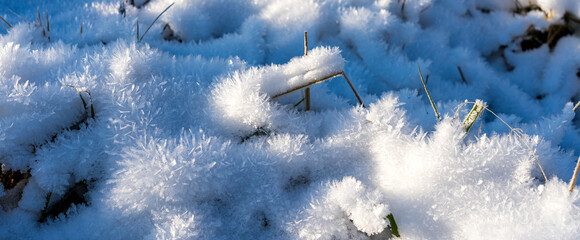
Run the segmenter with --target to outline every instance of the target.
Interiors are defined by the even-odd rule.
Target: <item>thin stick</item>
[[[43,29],[44,31],[44,27],[43,25],[41,16],[39,8],[37,8],[37,18],[39,22],[40,25]]]
[[[333,74],[314,81],[298,86],[284,92],[276,94],[270,98],[273,98],[271,99],[277,98],[284,95],[304,88],[312,85],[320,83],[326,80],[341,76],[345,79],[353,91],[356,97],[359,102],[363,107],[364,108],[366,108],[362,100],[354,87],[344,72],[340,72],[340,73]]]
[[[16,16],[18,17],[27,23],[31,24],[29,23],[31,22],[29,22],[21,16],[20,15],[16,13],[12,10],[10,8],[6,7],[6,9]]]
[[[362,106],[363,108],[367,108],[366,107],[363,102],[353,85],[344,72],[340,73],[347,82],[351,88],[357,99]]]
[[[12,28],[12,25],[7,22],[2,16],[0,16],[0,20],[1,20],[10,28]]]
[[[308,54],[308,44],[307,31],[304,31],[304,56],[307,56]]]
[[[573,111],[576,111],[579,107],[580,109],[580,101],[573,107]]]
[[[576,165],[572,179],[571,178],[569,189],[570,193],[572,193],[575,185],[576,183],[577,177],[580,170],[580,156],[577,162],[577,165]]]
[[[295,107],[299,106],[304,100],[304,98],[303,98],[293,106]]]
[[[434,111],[436,116],[437,120],[441,120],[440,116],[435,105],[433,100],[432,99],[428,90],[425,82],[422,75],[420,67],[418,61],[417,63],[420,75],[421,80],[428,97]]]
[[[281,93],[276,94],[271,98],[276,98],[289,93],[296,91],[301,89],[312,85],[317,84],[326,80],[329,79],[340,76],[342,75],[342,71],[341,73],[338,73],[327,76],[315,81],[304,84],[286,91]]]
[[[171,7],[175,4],[175,2],[170,5],[156,17],[156,18],[149,26],[143,34],[138,40],[138,42],[142,42],[141,41],[146,34],[158,19]]]
[[[50,43],[51,38],[50,35],[50,24],[49,20],[48,11],[46,11],[46,15],[47,29],[47,37]]]
[[[492,114],[508,127],[520,140],[526,147],[529,150],[536,162],[546,182],[548,181],[548,179],[537,157],[534,152],[529,145],[528,142],[523,139],[523,134],[521,130],[517,130],[513,128],[506,122],[494,112],[488,108],[484,106],[483,107],[483,108]],[[459,108],[464,105],[469,103],[472,104],[478,104],[475,102],[468,102],[466,101],[458,106],[457,111],[459,111]]]
[[[139,43],[140,39],[139,41],[139,34],[140,36],[139,31],[139,23],[137,19],[136,26],[136,39]]]
[[[401,8],[401,12],[402,18],[405,22],[406,21],[405,10],[404,12],[406,0],[403,0]]]
[[[457,66],[457,68],[462,80],[466,85],[467,83],[467,82],[460,66]]]
[[[304,96],[305,104],[305,110],[308,111],[310,110],[310,104],[311,106],[310,97],[310,89],[311,88],[307,87],[304,92],[305,98]],[[304,56],[307,56],[308,54],[308,42],[307,31],[305,31],[304,34]]]

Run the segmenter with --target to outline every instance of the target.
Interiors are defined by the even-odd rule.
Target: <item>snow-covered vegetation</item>
[[[0,0],[0,181],[0,239],[382,239],[399,236],[403,239],[580,239],[580,191],[568,189],[580,150],[580,121],[572,106],[580,100],[580,3],[576,0],[165,0],[114,0],[72,1]],[[436,117],[421,80],[418,65],[441,119]],[[302,88],[311,84],[310,110],[306,110]],[[304,31],[308,31],[308,55],[304,51]]]

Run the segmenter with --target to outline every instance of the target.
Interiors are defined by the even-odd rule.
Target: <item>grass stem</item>
[[[579,107],[580,109],[580,100],[573,108],[574,113]]]
[[[494,112],[485,106],[481,105],[482,107],[493,115],[497,118],[513,132],[518,138],[526,147],[530,152],[535,160],[546,182],[548,181],[548,179],[544,171],[538,158],[535,154],[533,150],[531,148],[528,141],[524,140],[524,134],[522,130],[520,129],[515,129],[512,127]],[[457,107],[457,112],[463,105],[468,104],[479,104],[476,102],[470,102],[466,101]]]
[[[310,95],[310,89],[311,88],[307,87],[304,92],[305,108],[306,111],[309,111],[311,106]],[[306,30],[304,33],[304,56],[307,56],[308,54],[308,35]]]
[[[462,80],[466,85],[467,83],[467,82],[460,66],[457,66],[457,68]]]
[[[175,4],[175,2],[170,5],[158,15],[155,19],[149,26],[146,30],[141,37],[138,38],[138,42],[141,42],[144,37],[146,34],[158,19],[170,8]],[[137,25],[138,27],[138,24]]]
[[[12,25],[5,20],[2,16],[0,16],[0,20],[1,20],[10,28],[12,28]]]
[[[419,71],[420,77],[421,80],[428,97],[434,111],[437,119],[438,120],[439,120],[440,122],[441,118],[438,112],[434,102],[432,99],[422,75],[419,63],[417,62],[418,67]]]
[[[570,183],[569,189],[570,193],[572,193],[577,180],[577,177],[580,170],[580,157],[579,157],[571,180]]]

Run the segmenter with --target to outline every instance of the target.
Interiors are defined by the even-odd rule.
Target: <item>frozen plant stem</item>
[[[463,122],[465,133],[469,132],[470,129],[477,119],[478,117],[484,109],[485,108],[485,104],[481,101],[477,99],[472,109],[466,117]]]
[[[141,42],[143,38],[150,29],[159,18],[170,8],[175,4],[175,2],[170,5],[155,18],[155,19],[149,26],[140,38],[138,34],[138,42]],[[138,29],[138,25],[137,23],[137,27]]]
[[[569,189],[570,193],[572,193],[577,180],[577,177],[580,170],[580,156],[577,161],[577,164],[574,171],[572,178],[570,182]],[[574,106],[573,111],[575,112],[579,107],[580,109],[580,101]]]
[[[2,16],[0,16],[0,20],[1,20],[10,28],[12,28],[12,25],[7,22]]]
[[[9,8],[7,6],[6,9],[19,18],[25,22],[29,24],[31,23],[25,19],[21,16]]]
[[[467,83],[467,82],[460,66],[457,66],[457,68],[462,80],[466,85]]]
[[[513,132],[526,147],[529,150],[536,162],[546,182],[548,181],[548,179],[537,157],[534,152],[531,148],[528,142],[529,141],[524,140],[523,136],[524,134],[522,130],[520,129],[515,129],[512,127],[494,112],[488,108],[484,105],[481,105],[483,109],[487,110],[489,112],[497,118]],[[468,102],[466,101],[458,106],[457,110],[459,111],[459,108],[464,105],[469,103],[474,104],[479,104],[476,102]]]
[[[573,107],[573,111],[576,111],[579,107],[580,109],[580,101]]]
[[[308,111],[310,110],[310,89],[311,88],[307,87],[304,92],[305,98],[304,96],[305,102],[305,110]],[[304,56],[307,56],[308,54],[308,42],[307,31],[305,31],[304,34]]]
[[[569,189],[570,193],[572,193],[577,179],[578,174],[580,170],[580,157],[579,157],[571,180],[570,183]]]
[[[139,31],[139,23],[137,19],[136,26],[136,39],[139,43],[140,39],[139,41],[139,34],[140,36]]]
[[[47,36],[49,43],[51,39],[50,32],[50,24],[49,20],[48,11],[46,13],[47,30]]]
[[[421,80],[428,97],[434,111],[437,119],[438,120],[440,121],[441,119],[436,107],[433,100],[432,99],[429,92],[425,82],[422,75],[419,63],[417,62],[418,67]]]
[[[275,94],[275,95],[271,97],[273,99],[284,95],[310,86],[316,84],[320,83],[326,80],[341,76],[345,79],[351,88],[357,99],[363,108],[366,108],[362,100],[354,87],[344,72],[340,72],[340,73],[333,74],[322,78],[317,80],[312,81],[306,84],[302,85],[296,87],[281,93]]]

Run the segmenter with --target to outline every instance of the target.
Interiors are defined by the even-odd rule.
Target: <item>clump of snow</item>
[[[0,187],[0,216],[0,236],[17,239],[367,239],[390,235],[388,215],[392,213],[402,239],[578,239],[580,235],[580,195],[577,187],[571,194],[567,186],[580,151],[580,134],[573,102],[580,101],[577,23],[562,18],[580,17],[580,5],[574,1],[520,1],[521,10],[512,1],[443,1],[227,0],[180,0],[161,16],[140,43],[136,39],[137,24],[141,34],[173,0],[136,1],[136,7],[119,0],[74,1],[7,1],[5,5],[25,19],[0,9],[0,15],[13,25],[0,27],[0,163],[3,169],[30,171],[31,176],[14,188]],[[562,24],[570,32],[551,47],[545,43],[524,47],[532,29],[542,32]],[[462,123],[472,106],[462,103],[479,99],[501,119],[483,110],[467,134]],[[339,79],[317,83],[324,78],[345,72],[368,107],[358,106],[349,85]],[[88,190],[76,204],[64,204],[72,185],[85,181]],[[419,78],[418,64],[443,120],[436,120]],[[312,111],[303,111],[301,91],[283,94],[311,84]],[[51,20],[50,40],[35,21],[39,10]],[[48,205],[52,207],[60,203],[61,208],[40,223]],[[303,57],[304,31],[308,31],[309,54]],[[170,26],[173,38],[164,35]],[[545,181],[538,162],[549,178]]]
[[[321,199],[315,198],[311,204],[311,208],[306,211],[307,216],[300,216],[299,223],[300,228],[299,237],[305,239],[331,239],[334,237],[345,239],[351,234],[361,235],[363,233],[370,236],[384,231],[387,226],[387,220],[386,218],[389,213],[388,205],[384,204],[382,194],[378,191],[368,191],[361,182],[352,177],[345,177],[340,181],[334,182],[326,189],[326,193],[322,194]],[[350,220],[355,228],[349,230],[348,223]]]
[[[212,95],[207,104],[211,106],[212,115],[214,123],[220,123],[221,127],[235,133],[239,131],[245,132],[254,130],[259,127],[271,128],[270,123],[283,126],[286,120],[282,118],[288,114],[285,110],[280,110],[281,106],[271,103],[271,98],[302,88],[343,72],[344,61],[338,48],[320,48],[309,51],[308,55],[291,59],[286,65],[274,65],[250,69],[234,73],[220,81],[212,91]]]

